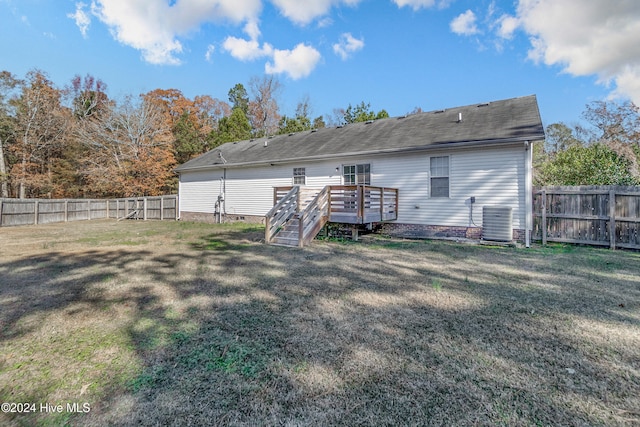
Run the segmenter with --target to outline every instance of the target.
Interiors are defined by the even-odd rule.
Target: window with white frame
[[[449,197],[449,156],[430,157],[430,193],[431,197]]]
[[[355,165],[343,165],[343,179],[344,185],[371,185],[370,164],[357,164]]]
[[[306,183],[306,168],[302,167],[303,168],[293,168],[293,185],[305,185]]]

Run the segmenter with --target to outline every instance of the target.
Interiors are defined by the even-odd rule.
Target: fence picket
[[[548,242],[561,242],[607,246],[612,249],[621,248],[640,249],[640,187],[606,186],[578,186],[574,187],[542,187],[534,188],[533,200],[534,232],[534,239],[540,241],[544,244]]]
[[[133,207],[139,209],[141,204],[145,208],[140,216],[149,219],[178,220],[177,203],[177,195],[146,197],[131,199],[110,199],[100,200],[78,199],[0,199],[0,226],[32,225],[82,220],[89,220],[115,217],[115,219],[123,218],[120,211],[124,210],[126,216],[129,212],[129,202],[133,202]],[[115,209],[110,207],[111,202],[115,204]],[[160,206],[160,213],[157,212],[158,202]],[[124,202],[124,209],[121,209],[121,202]]]

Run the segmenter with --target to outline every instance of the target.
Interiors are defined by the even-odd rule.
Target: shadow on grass
[[[48,319],[64,313],[77,320],[92,313],[107,319],[125,318],[120,327],[129,339],[117,351],[130,351],[138,365],[124,378],[111,378],[91,413],[73,418],[82,425],[244,424],[401,425],[480,424],[484,425],[613,424],[638,421],[639,351],[629,346],[639,341],[640,284],[638,264],[628,264],[632,254],[580,249],[566,253],[482,248],[430,242],[358,245],[318,242],[304,250],[258,245],[259,231],[223,230],[192,239],[182,250],[103,250],[74,255],[55,253],[0,264],[3,343],[36,334],[39,326],[29,318]],[[614,333],[618,342],[607,341],[607,333]],[[11,392],[4,386],[3,398]]]

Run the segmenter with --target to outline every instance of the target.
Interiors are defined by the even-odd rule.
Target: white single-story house
[[[432,237],[439,236],[479,238],[487,232],[491,219],[482,217],[491,214],[508,215],[509,237],[529,243],[532,226],[532,144],[544,140],[545,136],[535,95],[333,127],[224,144],[178,167],[180,217],[185,220],[226,221],[238,220],[263,222],[277,200],[291,188],[323,189],[329,186],[344,189],[348,186],[395,189],[396,204],[392,207],[393,215],[373,221],[383,223],[385,232],[410,237]],[[276,198],[276,187],[284,192]]]

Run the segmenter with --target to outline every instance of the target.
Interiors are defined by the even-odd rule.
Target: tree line
[[[564,123],[555,123],[546,127],[546,143],[534,146],[534,185],[640,185],[640,109],[632,102],[596,101],[587,105],[582,115],[586,125],[579,124],[571,126]]]
[[[384,109],[376,112],[365,102],[333,110],[333,117],[313,116],[309,96],[302,99],[291,116],[281,114],[278,98],[283,86],[274,76],[253,77],[246,87],[239,82],[228,91],[226,101],[203,94],[190,99],[176,89],[157,89],[138,96],[129,95],[119,100],[109,99],[105,82],[90,75],[84,77],[76,76],[63,88],[56,87],[44,71],[30,70],[22,80],[7,71],[0,72],[0,197],[88,198],[146,196],[174,193],[177,188],[176,166],[227,142],[384,118],[390,116]],[[539,185],[640,185],[640,110],[631,102],[598,101],[587,105],[583,117],[588,125],[551,124],[546,129],[546,143],[534,145],[534,184]],[[422,112],[417,106],[411,113]]]
[[[109,99],[105,82],[90,75],[84,77],[76,76],[63,88],[56,87],[44,71],[33,69],[22,79],[7,71],[0,72],[0,197],[58,198],[123,197],[166,194],[177,191],[177,178],[173,171],[176,166],[227,142],[326,127],[324,116],[311,117],[311,104],[308,96],[300,100],[293,116],[281,115],[278,99],[282,86],[275,76],[253,77],[246,88],[241,82],[229,89],[226,101],[203,94],[190,99],[177,89],[157,89],[138,96],[127,96],[119,100]],[[368,104],[363,103],[336,110],[330,124],[364,121],[388,116],[387,111],[373,112]]]

